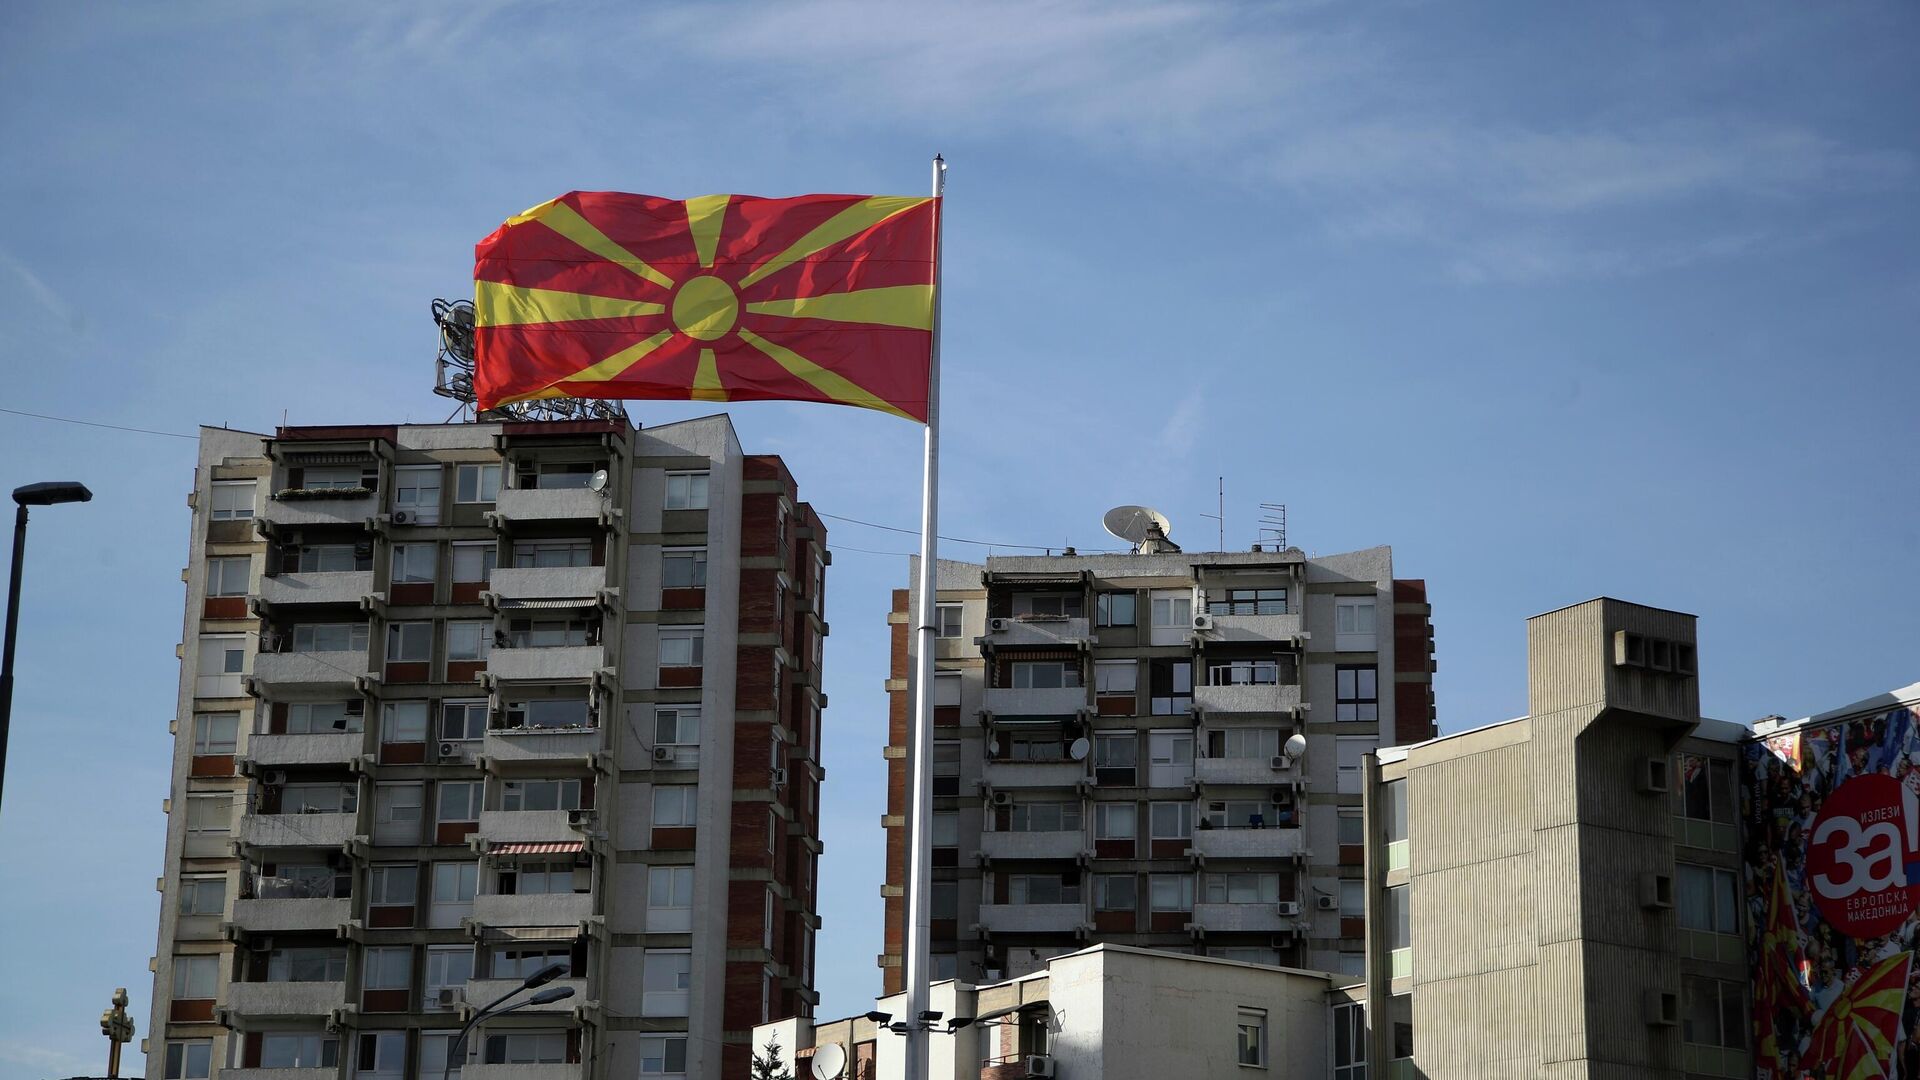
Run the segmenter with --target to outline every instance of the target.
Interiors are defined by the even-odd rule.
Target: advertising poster
[[[1920,899],[1920,737],[1913,709],[1899,709],[1783,734],[1747,745],[1742,786],[1755,1071],[1758,1080],[1829,1080],[1882,1077],[1886,1080],[1920,1080],[1920,1040],[1915,1011],[1916,906]]]

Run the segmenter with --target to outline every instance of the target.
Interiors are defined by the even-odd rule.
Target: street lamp
[[[4,653],[0,657],[0,790],[3,790],[7,742],[10,724],[15,652],[28,507],[90,501],[93,495],[86,486],[77,482],[42,482],[13,489],[12,496],[17,505],[13,542],[11,571],[5,620]]]
[[[569,986],[551,987],[538,993],[527,999],[502,1007],[509,999],[526,990],[541,987],[568,972],[568,964],[555,962],[526,977],[521,984],[474,1013],[449,1047],[443,1067],[443,1080],[448,1080],[452,1065],[459,1057],[465,1042],[472,1029],[485,1020],[532,1006],[548,1004],[574,996],[576,988]]]

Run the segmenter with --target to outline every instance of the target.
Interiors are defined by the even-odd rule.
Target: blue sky
[[[1189,546],[1210,545],[1216,475],[1227,483],[1229,547],[1254,539],[1257,502],[1286,502],[1295,544],[1320,553],[1391,543],[1400,575],[1426,577],[1436,610],[1441,723],[1452,731],[1524,712],[1524,617],[1601,593],[1699,613],[1705,711],[1729,719],[1809,712],[1920,679],[1914,616],[1920,241],[1920,8],[1897,4],[983,3],[939,6],[795,0],[696,7],[532,4],[0,5],[0,407],[166,431],[374,420],[439,422],[427,301],[466,290],[473,244],[507,215],[576,187],[659,193],[923,192],[933,151],[949,156],[945,531],[1014,544],[1105,546],[1100,511],[1123,501],[1160,506]],[[98,498],[36,515],[0,853],[0,1078],[68,1075],[101,1067],[96,1017],[115,985],[129,986],[144,1037],[154,936],[193,444],[0,413],[0,486],[76,477]],[[886,597],[906,568],[910,537],[834,523],[820,984],[826,1015],[860,1011],[878,983]],[[752,403],[734,411],[747,447],[785,454],[808,499],[825,512],[911,527],[918,507],[918,429],[876,413]],[[645,424],[708,411],[650,403],[631,410]]]

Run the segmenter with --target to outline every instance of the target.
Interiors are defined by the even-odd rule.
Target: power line
[[[1015,544],[975,540],[943,535],[938,535],[938,540],[988,547],[1011,548],[1040,551],[1050,551],[1061,546]],[[919,536],[920,532],[916,529],[908,529],[885,525],[823,512],[815,510],[821,517],[907,535]]]
[[[105,429],[115,430],[197,441],[197,436],[178,433],[95,422],[5,408],[0,408],[0,412],[15,415]]]

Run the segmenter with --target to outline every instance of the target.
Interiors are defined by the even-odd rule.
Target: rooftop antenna
[[[1287,509],[1285,504],[1269,503],[1259,503],[1261,513],[1258,537],[1255,544],[1256,551],[1272,541],[1275,551],[1283,551],[1287,549]]]
[[[1146,506],[1128,504],[1111,508],[1103,517],[1103,525],[1109,533],[1130,543],[1134,554],[1148,554],[1160,552],[1179,552],[1179,547],[1170,540],[1170,521],[1158,511]]]
[[[430,307],[439,332],[439,346],[437,351],[435,394],[460,402],[449,421],[456,417],[468,422],[479,421],[473,386],[476,317],[473,302],[465,299],[435,299]],[[617,420],[632,424],[624,407],[617,401],[599,399],[549,398],[503,405],[488,411],[487,418],[529,421],[571,420]]]
[[[1218,513],[1214,515],[1201,514],[1200,516],[1216,520],[1218,527],[1218,550],[1225,551],[1224,534],[1224,476],[1218,478]]]

